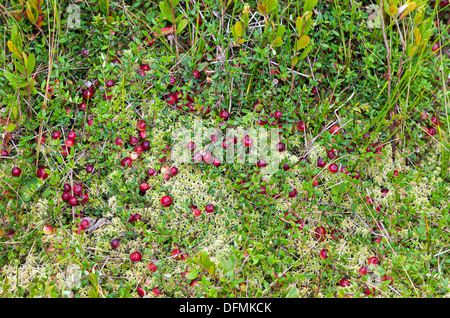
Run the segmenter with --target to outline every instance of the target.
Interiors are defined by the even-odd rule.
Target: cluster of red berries
[[[193,205],[189,207],[192,211],[195,217],[200,217],[202,212],[201,211],[201,210],[196,207],[198,206]],[[214,212],[215,208],[216,207],[212,204],[207,204],[205,208],[206,213],[210,213]]]
[[[133,135],[129,139],[129,144],[134,147],[134,151],[131,152],[129,157],[122,159],[121,163],[123,167],[131,167],[133,161],[138,160],[140,156],[143,152],[151,149],[150,142],[147,140],[145,140],[146,134],[147,124],[145,120],[139,120],[136,125],[139,132],[139,137],[144,140],[139,145],[139,139]],[[116,145],[120,147],[124,142],[122,138],[118,137],[115,141]]]
[[[77,234],[81,234],[85,229],[85,228],[89,226],[89,221],[85,219],[83,219],[80,223],[77,230],[74,232]]]
[[[66,182],[63,186],[63,193],[61,197],[64,202],[68,202],[71,206],[78,206],[79,203],[84,204],[85,204],[89,201],[89,197],[86,190],[85,190],[81,184],[75,184],[72,189],[71,185],[67,183]],[[81,200],[78,199],[80,198]]]

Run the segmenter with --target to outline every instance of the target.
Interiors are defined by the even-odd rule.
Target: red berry
[[[94,169],[94,166],[93,165],[90,165],[86,166],[86,172],[88,173],[92,173]]]
[[[285,148],[286,148],[284,143],[280,142],[278,144],[278,151],[281,152],[285,150]]]
[[[150,186],[146,183],[142,183],[139,188],[140,191],[144,193],[150,189]]]
[[[221,111],[220,115],[220,119],[221,118],[225,120],[228,120],[230,116],[229,112],[224,110],[225,111]]]
[[[207,204],[205,208],[205,209],[207,213],[211,213],[214,212],[215,208],[216,207],[212,204]]]
[[[213,161],[213,165],[217,167],[221,165],[221,163],[220,159],[216,158],[214,158]]]
[[[341,132],[340,127],[337,125],[333,125],[335,126],[332,126],[330,130],[331,134],[335,135],[336,134],[340,134]]]
[[[162,293],[156,286],[153,290],[154,295],[156,296],[160,296]]]
[[[75,184],[73,188],[73,193],[78,196],[82,194],[83,188],[84,187],[80,184]]]
[[[170,196],[163,196],[160,201],[161,201],[161,205],[164,207],[170,207],[172,204],[172,200]]]
[[[67,137],[69,140],[74,140],[76,137],[76,133],[73,131],[69,131]]]
[[[113,80],[107,80],[105,83],[105,84],[107,87],[111,87],[115,85],[113,84],[115,84]]]
[[[320,239],[325,237],[326,231],[324,227],[320,226],[321,227],[316,227],[315,231],[316,239]]]
[[[115,239],[111,241],[111,246],[114,250],[115,249],[119,246],[120,241],[117,239]]]
[[[301,131],[305,131],[306,129],[306,124],[302,121],[298,121],[296,125],[298,130]]]
[[[283,115],[282,111],[276,111],[273,115],[274,118],[278,120],[279,120],[281,119]]]
[[[142,148],[146,151],[150,150],[151,149],[150,142],[148,140],[144,140],[141,144]]]
[[[85,219],[81,221],[80,225],[84,228],[87,228],[85,227],[89,226],[89,221]]]
[[[87,104],[84,102],[83,102],[79,105],[79,109],[82,111],[86,111],[87,108]]]
[[[149,65],[145,64],[142,64],[140,67],[141,71],[145,71],[143,72],[147,71],[150,71],[150,69]]]
[[[363,275],[367,274],[368,271],[366,267],[362,267],[358,270],[359,274]]]
[[[379,265],[380,263],[379,259],[376,257],[371,257],[370,259],[369,257],[368,264],[370,264]]]
[[[69,192],[63,192],[62,196],[61,197],[64,202],[65,202],[69,201],[70,197],[71,197]]]
[[[157,266],[153,263],[149,263],[148,268],[150,272],[156,272],[157,268]]]
[[[297,192],[298,191],[294,188],[291,192],[290,191],[288,195],[290,198],[294,198],[296,196]]]
[[[347,287],[350,286],[350,282],[348,280],[344,279],[343,279],[339,282],[339,286],[343,287]]]
[[[68,203],[72,206],[77,206],[78,204],[78,199],[75,197],[70,197],[68,201]]]
[[[196,209],[193,210],[193,213],[195,217],[199,217],[201,214],[201,210],[200,210],[196,208]]]
[[[142,256],[140,252],[133,252],[135,253],[131,253],[130,256],[130,260],[134,262],[140,261]]]
[[[267,162],[263,159],[261,159],[257,161],[257,164],[258,168],[263,168],[267,166]]]
[[[20,176],[22,172],[20,168],[17,167],[13,167],[12,169],[12,173],[11,171],[12,176],[17,177],[19,177]]]
[[[147,174],[151,176],[153,176],[156,172],[153,168],[149,168],[147,171]]]
[[[174,176],[178,174],[178,168],[176,167],[172,167],[170,170],[170,174]]]
[[[392,285],[393,281],[393,278],[391,277],[389,277],[385,275],[383,277],[382,275],[382,280],[385,281],[390,281],[389,284],[390,285]]]
[[[171,255],[174,259],[179,260],[181,259],[181,251],[178,249],[174,249],[171,253]]]
[[[145,296],[145,292],[143,288],[141,287],[140,286],[137,290],[137,292],[140,297],[144,297]]]
[[[139,139],[137,137],[131,136],[129,140],[129,143],[134,146],[139,142]]]
[[[51,138],[55,140],[59,139],[61,135],[62,134],[58,131],[53,131],[51,135]]]
[[[116,138],[115,142],[117,146],[122,146],[123,144],[123,139],[119,137],[117,138]]]
[[[199,79],[201,74],[200,73],[198,70],[194,70],[193,72],[193,76],[197,79]]]
[[[169,94],[168,96],[167,94],[166,101],[169,105],[171,105],[175,104],[176,100],[175,96],[173,94]]]
[[[124,158],[121,162],[122,166],[125,167],[131,167],[132,163],[132,162],[131,158],[127,157],[128,158]]]
[[[247,135],[243,137],[242,141],[245,147],[251,147],[253,143],[253,139],[249,136]]]
[[[327,249],[322,249],[320,253],[320,258],[324,260],[328,258],[328,253]]]
[[[319,167],[321,167],[322,168],[326,166],[326,163],[323,158],[319,157],[317,161],[318,168]]]
[[[435,51],[439,50],[440,47],[438,43],[435,43],[432,47],[432,52],[437,52]]]
[[[365,292],[366,295],[371,295],[369,294],[375,293],[375,288],[371,287],[373,288],[366,287]]]
[[[338,171],[338,167],[337,165],[333,163],[334,164],[329,165],[329,167],[328,168],[331,173],[337,173]]]

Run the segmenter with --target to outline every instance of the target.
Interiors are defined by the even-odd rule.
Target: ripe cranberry
[[[93,95],[94,95],[95,91],[94,87],[89,87],[91,88],[86,89],[82,92],[83,98],[86,100],[88,100],[92,99]]]
[[[147,170],[147,174],[151,176],[155,175],[156,171],[152,168],[150,168]]]
[[[143,149],[143,150],[147,151],[151,149],[150,144],[150,143],[148,140],[144,140],[141,144],[141,145]]]
[[[320,226],[321,227],[316,227],[315,231],[316,239],[320,239],[325,237],[326,231],[324,227]]]
[[[382,281],[390,281],[388,285],[392,285],[393,283],[393,278],[391,277],[389,277],[385,275],[383,276],[382,277]]]
[[[322,249],[320,253],[320,258],[324,260],[326,260],[328,257],[328,253],[327,249]]]
[[[160,296],[162,293],[156,286],[153,290],[154,295],[156,296]]]
[[[94,122],[93,119],[88,119],[87,123],[89,126],[90,128],[92,126]]]
[[[196,147],[195,148],[195,143],[193,142],[188,142],[186,147],[189,151],[193,152],[194,151]]]
[[[262,126],[266,124],[267,122],[267,118],[265,116],[261,116],[258,122],[258,125]]]
[[[319,183],[317,179],[313,178],[313,187],[316,187]]]
[[[441,0],[439,4],[441,8],[443,8],[449,5],[450,1],[449,3],[449,0]]]
[[[143,149],[142,145],[136,145],[134,149],[137,154],[142,154],[144,151],[144,147]]]
[[[166,175],[165,173],[163,177],[165,181],[169,181],[171,177],[170,174],[167,173]]]
[[[79,105],[79,109],[82,111],[86,111],[87,108],[87,104],[84,102],[83,102]]]
[[[228,120],[230,116],[229,112],[224,110],[222,112],[221,110],[220,117],[221,118],[225,120]]]
[[[147,127],[147,122],[146,124],[145,120],[140,120],[136,123],[138,124],[136,125],[138,130],[143,131],[145,131]]]
[[[298,121],[296,125],[298,130],[300,131],[304,131],[306,130],[306,126],[305,122],[301,121]]]
[[[75,142],[73,141],[75,140],[69,139],[65,141],[65,145],[70,148],[71,147],[73,146]]]
[[[48,168],[44,167],[39,167],[37,170],[37,177],[43,180],[44,178],[45,180],[48,176],[48,174],[44,171]]]
[[[111,241],[111,248],[115,249],[119,246],[120,242],[118,239],[115,239]]]
[[[381,242],[381,238],[377,237],[378,238],[373,238],[372,242],[378,244],[382,243]]]
[[[360,173],[356,171],[352,171],[350,174],[350,177],[356,179],[360,179]]]
[[[199,26],[199,28],[202,24],[202,19],[200,15],[194,20],[194,24]]]
[[[146,64],[142,64],[140,67],[141,71],[147,72],[145,71],[150,71],[150,69],[149,65]]]
[[[86,166],[86,172],[88,173],[92,173],[94,169],[94,166],[93,165],[90,165]]]
[[[214,158],[213,161],[213,165],[217,167],[221,165],[221,163],[220,159],[216,158]]]
[[[433,115],[431,118],[431,122],[435,125],[439,126],[440,124],[440,123],[439,119],[435,116]]]
[[[348,153],[353,153],[356,149],[355,145],[352,143],[351,143],[347,145],[345,149],[346,149]]]
[[[83,228],[87,228],[85,227],[89,226],[89,221],[85,219],[83,219],[80,224]]]
[[[278,144],[278,151],[281,152],[285,150],[285,148],[286,148],[284,143],[280,142]]]
[[[133,215],[134,220],[136,221],[141,220],[142,217],[141,216],[139,213],[137,213]]]
[[[143,288],[142,287],[138,287],[137,292],[140,297],[144,297],[145,296],[145,292]]]
[[[337,125],[333,125],[335,126],[332,126],[330,130],[331,134],[335,135],[336,134],[340,134],[341,132],[340,127]]]
[[[172,167],[170,170],[170,174],[174,176],[178,174],[178,168],[176,167]]]
[[[145,193],[147,191],[151,188],[150,187],[147,183],[142,183],[144,184],[141,184],[139,188],[141,192]]]
[[[201,163],[203,161],[203,157],[200,153],[196,153],[193,155],[193,159],[195,163]]]
[[[281,119],[283,115],[282,111],[276,111],[273,115],[273,116],[276,120],[280,120]]]
[[[371,287],[372,288],[366,287],[365,292],[366,295],[371,295],[369,294],[375,293],[375,288]]]
[[[263,159],[261,159],[257,161],[257,164],[258,168],[263,168],[267,166],[267,162]]]
[[[115,85],[113,84],[115,84],[113,80],[107,80],[105,83],[106,87],[110,87],[109,88],[113,86]]]
[[[390,191],[387,189],[383,189],[382,188],[381,193],[386,194]]]
[[[290,169],[289,164],[285,162],[283,165],[283,169],[284,171],[288,171]]]
[[[216,207],[212,204],[207,204],[205,208],[205,210],[207,213],[211,213],[214,212],[215,208]]]
[[[193,213],[195,217],[199,217],[201,214],[201,210],[197,209],[195,209],[194,208]]]
[[[138,143],[139,139],[137,137],[131,136],[129,140],[129,143],[134,146]]]
[[[51,138],[55,140],[59,139],[61,135],[62,134],[58,131],[53,131],[51,135]]]
[[[337,165],[333,163],[334,164],[329,165],[329,167],[328,168],[331,173],[337,173],[338,171],[338,167]]]
[[[83,188],[84,187],[80,184],[75,184],[73,188],[73,193],[78,196],[82,194]]]
[[[69,140],[74,140],[76,137],[76,133],[73,131],[69,131],[67,137]]]
[[[132,162],[131,158],[127,157],[128,158],[124,158],[121,162],[122,166],[125,167],[131,167],[132,163]]]
[[[193,74],[193,76],[197,79],[199,79],[201,74],[200,73],[198,70],[194,70],[192,74]]]
[[[399,175],[399,171],[395,170],[394,170],[393,174],[394,176],[398,176]]]
[[[19,177],[20,176],[22,171],[21,170],[21,169],[17,167],[13,167],[11,172],[12,176],[17,177]]]
[[[175,96],[172,94],[168,94],[166,98],[166,102],[170,105],[171,105],[175,104],[176,100]]]
[[[294,198],[296,196],[297,192],[298,191],[294,188],[291,192],[290,191],[288,195],[290,198]]]
[[[335,149],[332,148],[331,150],[327,151],[327,157],[331,160],[332,160],[337,157],[337,154],[335,153]]]
[[[81,200],[81,204],[85,204],[89,201],[89,197],[87,193],[85,191],[81,196],[82,202]]]
[[[247,135],[243,137],[242,141],[245,147],[251,147],[253,143],[253,139],[249,136]]]
[[[117,146],[122,146],[123,144],[123,139],[119,137],[117,138],[116,138],[115,142]]]
[[[370,259],[369,257],[368,264],[370,264],[379,265],[380,263],[379,259],[376,257],[371,257]]]
[[[204,161],[209,164],[213,163],[213,157],[211,152],[207,151],[203,154],[203,161]]]
[[[61,152],[60,150],[62,156],[65,157],[68,155],[68,151],[69,151],[68,147],[65,145],[64,144],[61,148]]]
[[[68,203],[72,206],[77,206],[78,204],[78,200],[77,198],[72,196],[72,197],[69,198]]]
[[[178,249],[174,249],[171,253],[171,255],[173,258],[178,260],[181,259],[181,251]]]
[[[140,261],[142,257],[141,253],[139,252],[133,252],[135,253],[131,253],[130,256],[130,260],[134,262]]]
[[[69,192],[63,192],[62,196],[61,197],[64,202],[65,202],[69,201],[70,197],[71,197]]]
[[[63,191],[68,192],[72,191],[71,190],[71,185],[67,183],[66,182],[63,186]]]
[[[163,196],[160,201],[162,206],[165,207],[170,207],[172,204],[172,200],[170,196]]]
[[[317,161],[318,168],[319,167],[321,167],[322,168],[326,166],[326,163],[323,158],[319,157]]]
[[[254,110],[258,112],[261,112],[263,109],[264,108],[263,104],[262,104],[259,102],[257,102],[254,106]]]
[[[337,230],[333,230],[335,231],[332,231],[330,235],[331,235],[332,240],[337,241],[342,238],[342,234],[341,236],[340,234]]]
[[[426,133],[430,136],[435,136],[437,133],[436,129],[432,127],[431,127],[427,129]]]
[[[339,282],[339,286],[344,287],[348,287],[350,286],[350,282],[348,280],[344,279],[343,279]]]
[[[362,267],[358,270],[359,274],[363,275],[366,275],[368,271],[366,267]]]
[[[317,87],[313,87],[311,90],[311,92],[312,94],[317,96],[318,95],[318,91]]]
[[[435,51],[439,50],[440,47],[438,43],[435,43],[432,47],[432,52],[437,52]]]

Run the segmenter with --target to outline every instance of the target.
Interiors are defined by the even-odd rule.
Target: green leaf
[[[27,65],[27,74],[29,75],[33,72],[35,65],[35,58],[34,54],[30,54],[28,58]]]
[[[196,279],[198,276],[198,271],[192,271],[186,275],[186,278],[190,280]]]
[[[273,47],[278,47],[282,45],[283,43],[281,36],[278,36],[273,42],[273,44],[272,42]]]
[[[187,25],[188,24],[188,20],[186,19],[182,19],[178,24],[177,28],[177,32],[178,34],[182,32]]]
[[[312,46],[310,45],[306,48],[305,48],[301,55],[299,57],[300,60],[303,60],[308,55],[312,48]]]
[[[299,40],[297,43],[297,50],[303,49],[304,48],[309,45],[310,41],[310,37],[306,35],[303,35]]]
[[[319,0],[306,0],[304,6],[304,12],[310,11],[312,12],[314,7],[317,5],[318,1]]]
[[[281,25],[279,25],[276,34],[277,38],[278,36],[282,36],[284,34],[285,30],[285,26]]]
[[[296,22],[297,32],[298,30],[299,35],[302,33],[303,21],[302,17],[297,17]]]
[[[6,78],[10,81],[11,85],[15,87],[16,85],[17,87],[17,80],[15,76],[11,73],[6,71],[4,71],[4,74]]]
[[[11,132],[15,130],[17,126],[16,124],[12,123],[10,123],[6,128],[5,130],[8,132]]]
[[[105,14],[107,13],[107,8],[106,1],[104,0],[99,0],[99,6],[101,11]]]
[[[25,69],[21,62],[20,62],[16,60],[14,60],[14,63],[17,69],[21,74],[25,74]]]
[[[172,10],[169,3],[165,0],[161,2],[160,1],[159,6],[161,11],[166,19],[172,23],[174,22],[173,19],[172,14]]]
[[[267,11],[270,12],[274,11],[277,7],[278,6],[278,2],[275,0],[270,0],[268,3],[267,7]]]
[[[288,293],[287,292],[286,298],[299,298],[299,294],[298,289],[294,286],[292,286]]]

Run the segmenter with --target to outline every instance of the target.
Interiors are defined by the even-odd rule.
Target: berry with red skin
[[[139,70],[137,73],[142,77],[145,77],[146,75],[147,74],[143,71]]]
[[[342,235],[340,235],[340,233],[336,230],[335,230],[330,234],[332,239],[332,240],[337,241],[340,239],[342,239]]]
[[[346,167],[342,166],[340,170],[340,172],[346,174],[346,176],[349,172],[345,169],[348,169]]]
[[[317,166],[322,168],[326,166],[326,163],[323,158],[319,157],[317,161]]]
[[[267,166],[267,162],[263,159],[261,159],[257,161],[257,165],[259,169],[260,167],[260,169],[265,167]]]
[[[141,71],[147,72],[145,71],[150,71],[150,69],[149,65],[146,64],[142,64],[140,67]]]
[[[346,149],[348,153],[353,153],[356,149],[355,145],[352,143],[351,143],[347,145],[345,149]]]
[[[319,183],[317,179],[313,178],[313,187],[316,187]]]
[[[81,221],[80,225],[84,228],[87,228],[85,227],[89,226],[89,221],[85,219]]]
[[[139,120],[136,125],[138,130],[143,131],[145,131],[147,127],[147,124],[145,120]]]
[[[178,249],[174,249],[171,253],[171,255],[174,259],[179,260],[181,259],[181,251]]]
[[[283,169],[284,171],[288,171],[290,168],[288,163],[284,163],[283,165]]]
[[[214,158],[213,161],[213,165],[217,167],[219,167],[221,164],[221,162],[219,158]]]
[[[326,260],[328,257],[328,253],[327,249],[322,249],[320,253],[320,258],[324,260]]]
[[[53,131],[51,135],[51,138],[55,140],[59,139],[61,135],[62,134],[58,131]]]
[[[387,189],[383,189],[382,188],[381,193],[386,194],[390,191]]]
[[[87,104],[84,102],[83,102],[79,105],[79,109],[82,111],[86,111],[87,108]]]
[[[137,154],[142,154],[144,151],[143,147],[141,146],[143,145],[136,145],[134,149]]]
[[[141,145],[144,151],[147,151],[151,149],[150,142],[147,140],[143,140],[145,141],[142,141]]]
[[[371,204],[375,203],[374,202],[373,198],[371,198],[367,196],[366,197],[366,203]]]
[[[247,135],[243,137],[242,141],[245,147],[251,147],[253,143],[253,139],[249,136]]]
[[[266,187],[265,186],[261,186],[258,190],[258,193],[261,194],[266,194]]]
[[[193,155],[193,159],[195,163],[202,163],[203,159],[203,157],[200,153],[196,153]]]
[[[170,174],[164,174],[164,176],[163,177],[165,181],[169,181],[171,177]]]
[[[284,143],[280,142],[278,144],[278,150],[279,152],[283,152],[284,151],[286,147]]]
[[[143,288],[142,287],[138,287],[137,292],[140,297],[144,297],[145,296],[145,292]]]
[[[258,121],[258,125],[262,126],[266,124],[267,122],[267,118],[265,116],[261,116],[259,120]]]
[[[119,247],[120,241],[117,239],[115,239],[111,241],[111,248],[113,249],[117,249],[118,245]]]
[[[223,120],[228,120],[230,116],[229,112],[224,110],[220,112],[220,118],[225,119]]]
[[[199,28],[202,24],[202,19],[200,15],[194,20],[194,24],[199,26]]]
[[[440,47],[438,43],[435,43],[432,47],[432,52],[437,52],[435,51],[439,50]]]
[[[378,244],[382,243],[381,242],[381,238],[377,237],[378,238],[373,238],[372,242]]]
[[[169,196],[163,196],[160,201],[161,205],[164,207],[170,207],[172,204],[172,198]]]
[[[382,281],[391,281],[387,284],[389,285],[392,285],[393,283],[393,278],[385,275],[381,277]]]
[[[340,127],[337,125],[335,125],[331,127],[330,132],[330,133],[334,135],[336,134],[340,134],[341,132]]]
[[[199,217],[201,214],[201,210],[197,209],[195,209],[194,208],[193,213],[195,217]]]
[[[69,201],[70,197],[71,197],[69,192],[63,192],[62,197],[61,195],[61,199],[65,202]]]
[[[78,204],[78,200],[77,198],[72,196],[72,197],[69,198],[68,203],[72,206],[77,206]]]
[[[87,89],[82,92],[83,98],[86,100],[88,100],[92,99],[93,95],[94,95],[95,91],[94,87],[91,86],[91,87]]]
[[[156,171],[152,168],[150,168],[147,170],[147,174],[151,176],[155,175]]]
[[[194,142],[188,142],[186,147],[187,149],[188,150],[192,152],[194,151],[196,147]]]
[[[44,178],[45,180],[48,176],[48,175],[45,171],[46,167],[39,167],[37,170],[37,177],[43,180]]]
[[[156,286],[153,290],[154,295],[156,296],[160,296],[162,293]]]
[[[366,275],[368,272],[367,268],[365,267],[361,267],[358,271],[360,275]]]
[[[294,198],[296,196],[297,192],[298,191],[294,188],[291,192],[290,191],[288,195],[290,198]]]
[[[62,156],[65,157],[68,155],[68,151],[69,151],[68,147],[65,145],[64,144],[61,148],[61,152],[60,150]]]
[[[121,162],[122,166],[125,167],[131,167],[132,163],[132,162],[131,158],[127,157],[128,158],[124,158]]]
[[[371,287],[372,288],[366,287],[365,292],[366,295],[372,295],[370,294],[375,293],[375,288]]]
[[[74,140],[76,137],[76,133],[73,131],[69,131],[67,137],[69,140]]]
[[[63,185],[63,191],[68,192],[70,192],[72,188],[70,184],[66,183]]]
[[[312,94],[317,96],[318,95],[318,91],[317,87],[313,87],[311,90],[311,92]]]
[[[207,204],[205,208],[205,210],[207,213],[211,213],[214,212],[215,208],[216,207],[212,204]]]
[[[148,268],[150,272],[156,272],[157,270],[157,266],[153,263],[149,263]]]
[[[370,264],[379,265],[380,263],[379,259],[376,257],[371,257],[370,259],[369,257],[368,264]]]
[[[443,8],[449,5],[450,1],[449,3],[449,0],[441,0],[439,4],[441,8]]]
[[[86,166],[86,172],[88,173],[92,173],[94,169],[94,166],[93,165],[90,165]]]
[[[394,176],[398,176],[399,175],[399,171],[395,170],[394,170],[393,174]]]
[[[82,200],[81,203],[81,204],[85,204],[89,201],[89,197],[87,193],[85,192],[80,196]]]
[[[73,146],[75,142],[73,141],[75,140],[69,139],[65,141],[65,145],[70,148],[71,147]]]
[[[123,139],[119,137],[117,138],[116,138],[115,142],[117,146],[122,146],[123,144]]]
[[[281,119],[283,115],[282,111],[276,111],[273,115],[274,118],[278,120],[279,120]]]
[[[136,251],[136,252],[131,253],[130,256],[130,260],[134,262],[140,261],[142,257],[141,253]]]
[[[329,167],[328,168],[331,173],[337,173],[339,169],[337,165],[333,163],[334,164],[329,165]]]
[[[133,136],[131,136],[129,140],[129,143],[134,146],[138,144],[137,143],[139,142],[139,140],[137,137]]]
[[[254,110],[258,112],[261,112],[262,111],[264,107],[263,104],[262,104],[258,102],[254,105]]]
[[[75,184],[73,188],[73,193],[78,196],[82,194],[83,188],[84,187],[80,184]]]
[[[177,167],[173,167],[170,169],[170,173],[172,176],[176,176],[178,173],[178,169]]]
[[[175,93],[174,96],[177,101],[177,102],[183,100],[185,95],[184,94],[183,92],[179,92],[179,91]]]
[[[304,121],[298,121],[296,125],[298,130],[301,131],[305,131],[306,129],[306,125]]]
[[[316,239],[320,239],[325,237],[326,231],[324,227],[320,226],[321,227],[316,227],[315,231]]]
[[[344,287],[348,287],[350,286],[350,282],[348,280],[344,279],[343,279],[339,282],[339,286]]]
[[[144,193],[150,189],[150,186],[146,183],[144,183],[140,185],[139,190]]]
[[[11,172],[12,176],[17,177],[19,177],[20,176],[22,172],[20,168],[16,167],[13,167]]]
[[[430,136],[435,136],[437,133],[436,129],[432,127],[431,127],[427,129],[426,133]]]
[[[350,177],[354,179],[360,179],[360,173],[356,171],[352,171],[351,173],[350,171]]]
[[[209,164],[213,163],[213,157],[211,152],[207,151],[203,154],[203,161]]]
[[[332,148],[331,150],[327,151],[327,157],[331,160],[332,160],[337,157],[337,154],[335,153],[335,149]]]
[[[439,119],[435,116],[433,115],[431,118],[431,122],[435,125],[439,126],[440,124],[440,123]]]
[[[168,94],[166,98],[166,102],[170,105],[171,105],[175,104],[177,100],[176,99],[174,95],[172,94]]]
[[[85,229],[80,225],[79,225],[77,230],[74,232],[79,235],[83,232],[84,232]]]
[[[193,74],[193,76],[197,79],[199,79],[201,74],[200,73],[198,70],[194,70],[192,74]]]
[[[141,215],[139,213],[137,213],[133,215],[134,221],[142,220],[140,219],[142,218]]]

